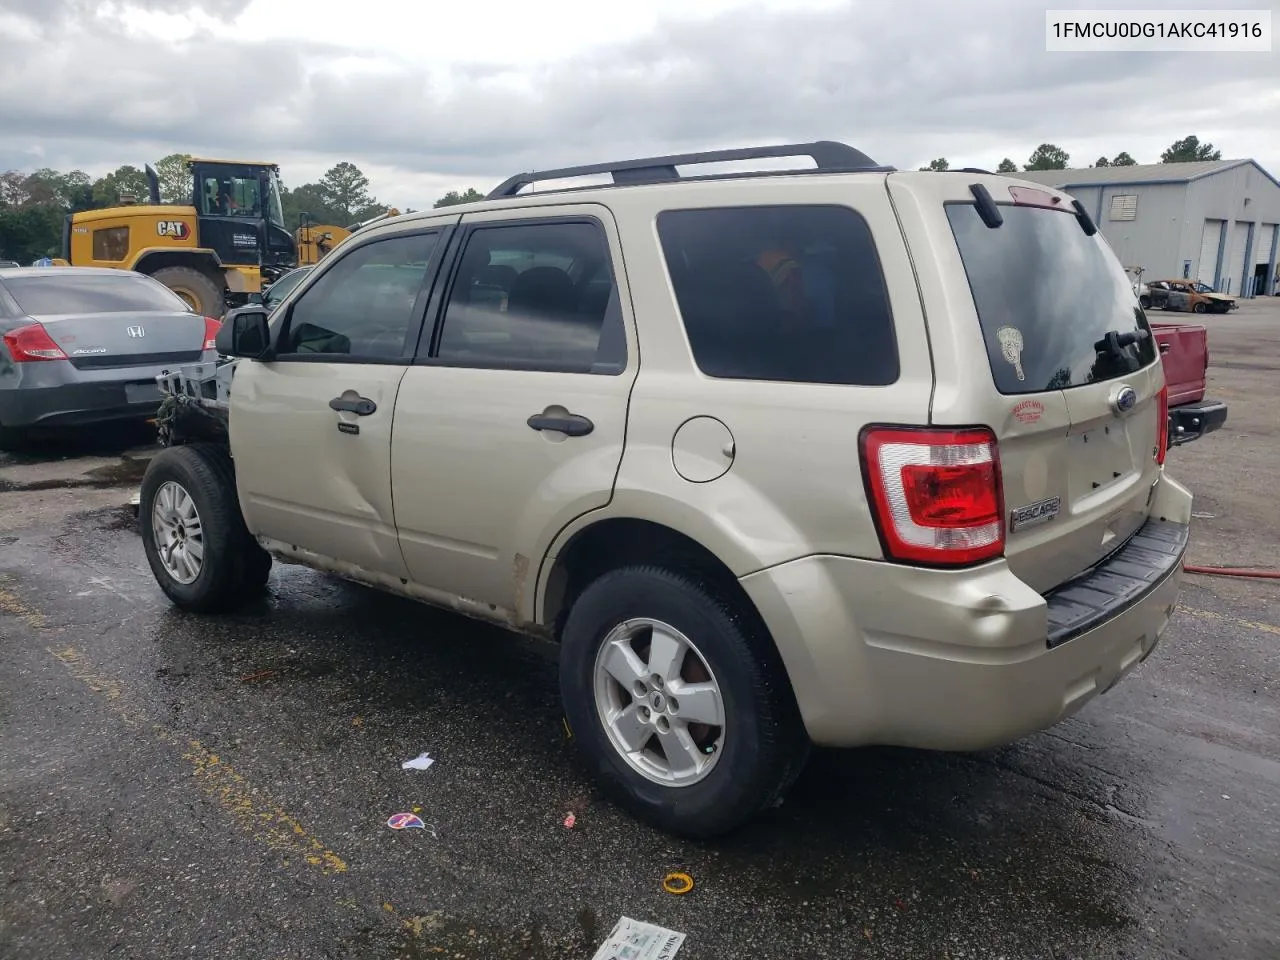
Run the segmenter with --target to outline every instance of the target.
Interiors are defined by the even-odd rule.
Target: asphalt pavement
[[[676,958],[1220,958],[1274,960],[1280,952],[1280,587],[1270,583],[1188,577],[1180,608],[1158,650],[1126,680],[1065,724],[1002,749],[969,755],[881,749],[818,751],[786,803],[730,838],[710,845],[680,842],[635,823],[597,795],[578,760],[559,713],[553,648],[301,568],[277,565],[265,600],[239,615],[204,619],[173,611],[150,577],[128,504],[150,450],[98,435],[81,445],[0,462],[0,958],[42,960],[109,958],[524,958],[590,958],[620,915],[662,924],[688,936]],[[1214,367],[1215,390],[1237,391],[1228,429],[1171,453],[1168,468],[1199,495],[1192,558],[1201,563],[1274,562],[1277,518],[1238,476],[1243,449],[1262,489],[1280,464],[1280,424],[1239,376],[1274,376],[1280,365],[1280,301],[1269,301],[1220,323],[1224,357],[1239,337],[1251,368]],[[687,871],[697,885],[683,897],[662,891],[664,874]],[[393,831],[385,823],[396,812],[417,812],[427,827]],[[425,771],[403,770],[400,763],[427,751],[436,762]]]

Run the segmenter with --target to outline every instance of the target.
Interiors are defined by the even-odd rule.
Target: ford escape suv
[[[176,403],[162,417],[169,446],[149,464],[139,509],[146,555],[162,589],[183,608],[226,610],[266,584],[273,559],[300,563],[559,642],[563,709],[593,774],[630,811],[672,832],[706,838],[732,829],[779,799],[800,770],[810,743],[972,750],[1004,743],[1065,719],[1148,657],[1169,620],[1179,590],[1192,496],[1164,473],[1168,401],[1158,349],[1123,270],[1084,209],[1067,194],[985,172],[897,172],[842,144],[824,142],[620,162],[515,176],[478,203],[398,217],[372,227],[318,264],[270,316],[254,305],[230,313],[217,341],[232,367],[228,402]],[[697,173],[699,164],[808,155],[813,166],[789,171]]]

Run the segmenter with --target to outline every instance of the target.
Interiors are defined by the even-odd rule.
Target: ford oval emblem
[[[1115,392],[1112,402],[1112,406],[1117,414],[1125,414],[1132,410],[1136,405],[1138,400],[1138,396],[1135,390],[1129,385],[1123,385]]]

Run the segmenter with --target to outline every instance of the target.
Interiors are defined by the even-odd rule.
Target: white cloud
[[[853,143],[881,162],[911,168],[940,155],[959,165],[993,167],[1006,155],[1021,163],[1041,141],[1062,145],[1078,166],[1123,151],[1150,163],[1173,141],[1193,132],[1232,157],[1252,157],[1280,175],[1280,105],[1274,54],[1046,54],[1043,9],[1020,0],[696,0],[636,0],[617,7],[579,0],[445,4],[423,0],[203,0],[0,0],[0,168],[31,166],[33,150],[50,166],[100,173],[122,163],[139,164],[174,151],[275,158],[289,184],[307,183],[340,159],[360,165],[383,201],[422,208],[448,189],[490,186],[517,170],[681,150],[787,140],[838,139]],[[1165,0],[1163,6],[1203,7],[1203,0]]]

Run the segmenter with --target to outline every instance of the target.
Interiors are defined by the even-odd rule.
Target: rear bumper
[[[1169,412],[1169,442],[1171,446],[1191,442],[1222,427],[1227,420],[1228,408],[1224,401],[1204,400],[1199,402],[1171,408]]]
[[[46,387],[27,387],[12,389],[0,389],[0,423],[7,427],[46,427],[71,426],[113,420],[154,416],[162,397],[155,380],[118,381],[106,381],[68,384]]]
[[[744,577],[741,582],[770,629],[785,661],[810,737],[821,745],[885,744],[938,749],[978,749],[1001,745],[1061,721],[1107,690],[1152,652],[1168,623],[1180,589],[1191,504],[1189,492],[1163,477],[1153,502],[1152,519],[1120,552],[1074,581],[1043,596],[1017,578],[1002,561],[965,571],[928,570],[834,556],[804,558]]]

